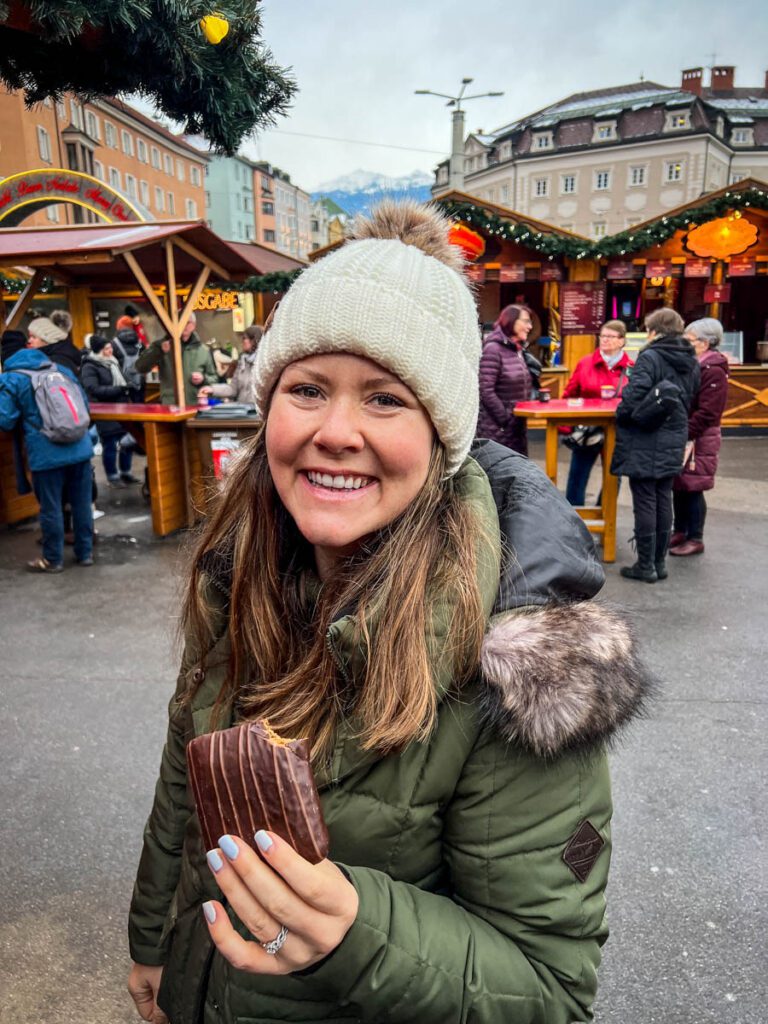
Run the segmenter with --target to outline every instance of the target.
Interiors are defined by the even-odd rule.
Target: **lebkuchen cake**
[[[265,719],[194,738],[187,746],[188,769],[206,850],[214,849],[223,834],[234,834],[255,850],[254,833],[261,828],[272,831],[285,840],[306,860],[316,864],[328,854],[328,836],[310,763],[309,743],[307,739],[284,739],[273,731]]]

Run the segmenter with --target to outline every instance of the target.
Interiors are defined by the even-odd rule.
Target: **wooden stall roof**
[[[265,274],[280,271],[292,271],[305,268],[308,261],[286,255],[254,242],[244,242],[228,241],[229,245],[246,259],[256,264],[259,270],[254,273]]]
[[[167,268],[165,241],[172,241],[175,247],[177,279],[196,276],[202,262],[208,263],[217,277],[225,280],[243,278],[263,273],[259,257],[249,252],[249,246],[234,246],[220,238],[201,221],[165,221],[149,223],[79,225],[46,228],[24,227],[0,230],[0,267],[24,266],[40,269],[68,284],[96,284],[109,287],[135,286],[135,277],[123,256],[132,253],[149,281],[165,284]]]

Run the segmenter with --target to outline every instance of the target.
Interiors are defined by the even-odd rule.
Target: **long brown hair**
[[[267,462],[264,428],[244,445],[230,472],[225,488],[197,543],[181,623],[197,650],[210,649],[215,611],[206,603],[204,581],[206,559],[223,556],[232,569],[228,624],[231,652],[227,676],[218,703],[232,699],[243,718],[267,718],[275,731],[289,737],[309,736],[315,760],[328,757],[336,729],[344,715],[354,713],[362,748],[388,752],[427,737],[436,720],[437,700],[434,675],[434,599],[439,596],[450,617],[439,655],[450,660],[457,685],[477,668],[484,626],[483,606],[476,572],[481,545],[490,543],[475,509],[458,495],[451,480],[445,481],[445,450],[436,442],[424,486],[404,512],[322,582],[317,596],[311,593],[313,554],[277,495]],[[331,643],[329,630],[335,620],[352,611],[356,620],[355,646],[365,656],[360,678],[347,678]]]

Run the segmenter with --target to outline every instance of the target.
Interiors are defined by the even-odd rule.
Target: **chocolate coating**
[[[195,738],[187,746],[188,769],[206,851],[215,847],[223,834],[234,834],[255,850],[254,833],[261,828],[272,831],[285,840],[303,857],[312,863],[318,863],[328,855],[328,836],[310,763],[309,743],[306,739],[273,742],[274,735],[264,722],[260,720]]]

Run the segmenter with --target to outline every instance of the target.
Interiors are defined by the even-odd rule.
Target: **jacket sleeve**
[[[204,378],[204,383],[208,385],[213,385],[219,383],[219,376],[216,370],[212,352],[210,350],[206,350],[207,354],[207,358],[202,370]]]
[[[496,393],[496,383],[501,370],[501,356],[495,346],[487,343],[481,355],[479,371],[479,386],[481,403],[499,426],[503,426],[510,420],[511,410],[507,409]]]
[[[0,430],[11,432],[18,422],[21,416],[21,410],[7,378],[5,374],[0,376]]]
[[[630,423],[635,409],[651,390],[657,379],[655,364],[653,359],[645,353],[641,353],[632,369],[627,385],[623,389],[620,401],[616,411],[617,423]]]
[[[610,851],[603,847],[585,881],[580,882],[563,860],[564,847],[587,818],[608,846],[611,807],[605,754],[546,762],[524,753],[485,733],[470,756],[445,817],[444,844],[451,875],[450,895],[428,893],[373,869],[344,866],[360,896],[358,917],[337,951],[313,973],[313,981],[327,983],[341,1006],[352,1005],[362,1021],[407,1024],[443,1024],[448,1020],[476,1024],[562,1024],[589,1020],[602,944],[606,938],[604,894]]]
[[[216,383],[211,385],[212,393],[214,397],[225,398],[231,398],[233,399],[237,397],[237,391],[233,384],[229,383]]]
[[[720,422],[726,404],[728,387],[728,377],[722,367],[716,366],[709,369],[698,393],[697,408],[690,414],[688,426],[688,440],[697,440],[709,427],[717,426]]]
[[[561,398],[566,399],[572,397],[577,397],[581,396],[582,380],[583,360],[579,360],[568,382],[561,395]]]
[[[140,373],[148,373],[156,366],[160,364],[164,354],[161,348],[161,341],[154,341],[147,349],[143,350],[137,358],[135,365],[136,371]]]

